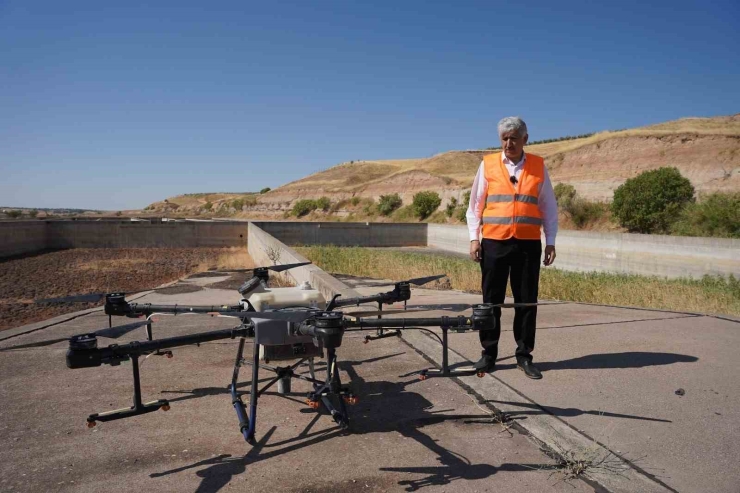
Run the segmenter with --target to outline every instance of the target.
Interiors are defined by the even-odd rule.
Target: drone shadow
[[[549,414],[560,417],[573,417],[580,416],[585,414],[599,416],[628,419],[668,423],[672,423],[671,420],[619,413],[615,413],[607,411],[583,410],[576,408],[565,408],[554,406],[543,406],[533,403],[517,402],[493,400],[486,400],[485,403],[502,404],[519,407],[526,409],[521,411],[507,411],[505,416],[515,419],[530,415],[536,415]]]
[[[494,423],[489,414],[473,415],[460,415],[440,414],[449,410],[432,410],[433,404],[420,394],[408,389],[416,380],[398,382],[384,381],[366,381],[357,372],[357,367],[404,354],[399,353],[360,361],[339,361],[340,367],[350,378],[354,392],[363,398],[359,403],[351,408],[351,435],[360,435],[378,433],[398,433],[417,442],[436,456],[440,466],[413,467],[380,467],[378,471],[423,475],[417,479],[404,479],[397,483],[407,491],[415,491],[428,486],[448,485],[456,480],[472,480],[488,478],[499,471],[528,471],[550,467],[545,464],[523,464],[507,463],[496,466],[485,463],[475,464],[465,457],[444,447],[436,440],[421,430],[425,427],[451,420],[476,420],[469,423]],[[218,491],[231,481],[234,476],[245,473],[250,465],[324,442],[348,433],[336,427],[314,431],[310,431],[320,419],[327,419],[327,415],[323,412],[317,414],[297,436],[284,440],[270,443],[270,439],[277,427],[272,427],[244,457],[219,456],[179,468],[152,474],[151,477],[159,477],[191,469],[199,469],[195,474],[203,478],[197,490],[198,493],[210,493]],[[376,459],[383,461],[382,455]]]

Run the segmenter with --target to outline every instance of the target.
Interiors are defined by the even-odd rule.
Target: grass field
[[[568,272],[550,268],[542,268],[540,283],[540,299],[545,299],[661,309],[689,312],[740,316],[740,280],[731,277],[727,279],[708,276],[701,280],[680,279],[670,280],[653,277],[599,273],[582,273]],[[478,265],[468,259],[439,255],[357,247],[345,248],[329,246],[296,247],[296,250],[327,272],[394,280],[446,273],[453,289],[469,292],[480,293],[480,271]]]

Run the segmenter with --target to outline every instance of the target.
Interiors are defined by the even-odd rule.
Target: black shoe
[[[531,361],[525,360],[517,364],[517,367],[524,372],[526,376],[532,379],[542,379],[542,374],[537,368]]]
[[[490,372],[494,371],[495,367],[495,358],[487,354],[483,354],[483,355],[472,367],[477,371]]]

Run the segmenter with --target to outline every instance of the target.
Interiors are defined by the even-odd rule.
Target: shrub
[[[452,217],[458,205],[457,199],[453,197],[452,197],[448,203],[445,210],[445,213],[447,217]]]
[[[231,207],[235,209],[237,211],[241,211],[244,205],[244,200],[242,199],[236,199],[231,202]]]
[[[307,199],[303,199],[297,201],[293,206],[292,210],[292,214],[297,217],[301,217],[317,209],[317,203],[315,200]]]
[[[271,189],[270,187],[266,187],[262,189],[261,189],[259,193],[262,194],[269,192]]]
[[[316,204],[317,208],[325,212],[329,210],[331,206],[331,202],[329,198],[323,196],[316,200]]]
[[[381,195],[379,201],[377,209],[381,215],[388,216],[391,214],[402,205],[402,200],[399,195],[397,193],[389,195]]]
[[[677,235],[736,238],[740,238],[740,192],[728,193],[718,192],[701,197],[699,203],[689,203],[680,214],[679,219],[671,226],[671,232]]]
[[[350,202],[352,206],[357,206],[360,202],[360,197],[355,196],[350,199]]]
[[[567,207],[567,205],[575,199],[576,195],[576,191],[573,185],[565,183],[558,183],[553,189],[555,196],[557,202],[560,207]]]
[[[668,232],[672,224],[677,218],[682,209],[693,200],[694,189],[689,180],[681,175],[677,168],[664,168],[648,171],[628,180],[615,190],[612,206],[613,213],[621,225],[630,231],[642,233],[663,233]]]
[[[377,206],[373,198],[363,199],[363,212],[367,215],[372,216],[376,215],[378,211]]]
[[[39,211],[35,209],[33,209],[29,211],[29,216],[32,218],[36,218],[38,214]]]
[[[22,216],[22,212],[19,210],[8,210],[7,213],[8,217],[13,218],[18,218]]]
[[[209,201],[208,201],[201,207],[206,211],[211,211],[213,206],[213,204]]]
[[[608,204],[597,202],[593,202],[579,197],[575,197],[569,200],[566,210],[565,210],[569,215],[577,228],[583,228],[589,223],[597,220],[601,218],[607,213],[609,208]]]
[[[415,216],[420,219],[424,219],[437,210],[441,203],[441,198],[436,192],[430,191],[423,191],[414,195],[412,205]]]

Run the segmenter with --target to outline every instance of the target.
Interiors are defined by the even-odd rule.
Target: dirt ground
[[[0,262],[0,330],[11,328],[95,306],[91,303],[35,304],[34,299],[57,297],[75,294],[98,293],[122,291],[129,293],[152,289],[165,283],[175,281],[195,272],[207,270],[221,264],[223,256],[230,255],[232,249],[216,248],[167,248],[147,249],[75,249],[44,253]]]

